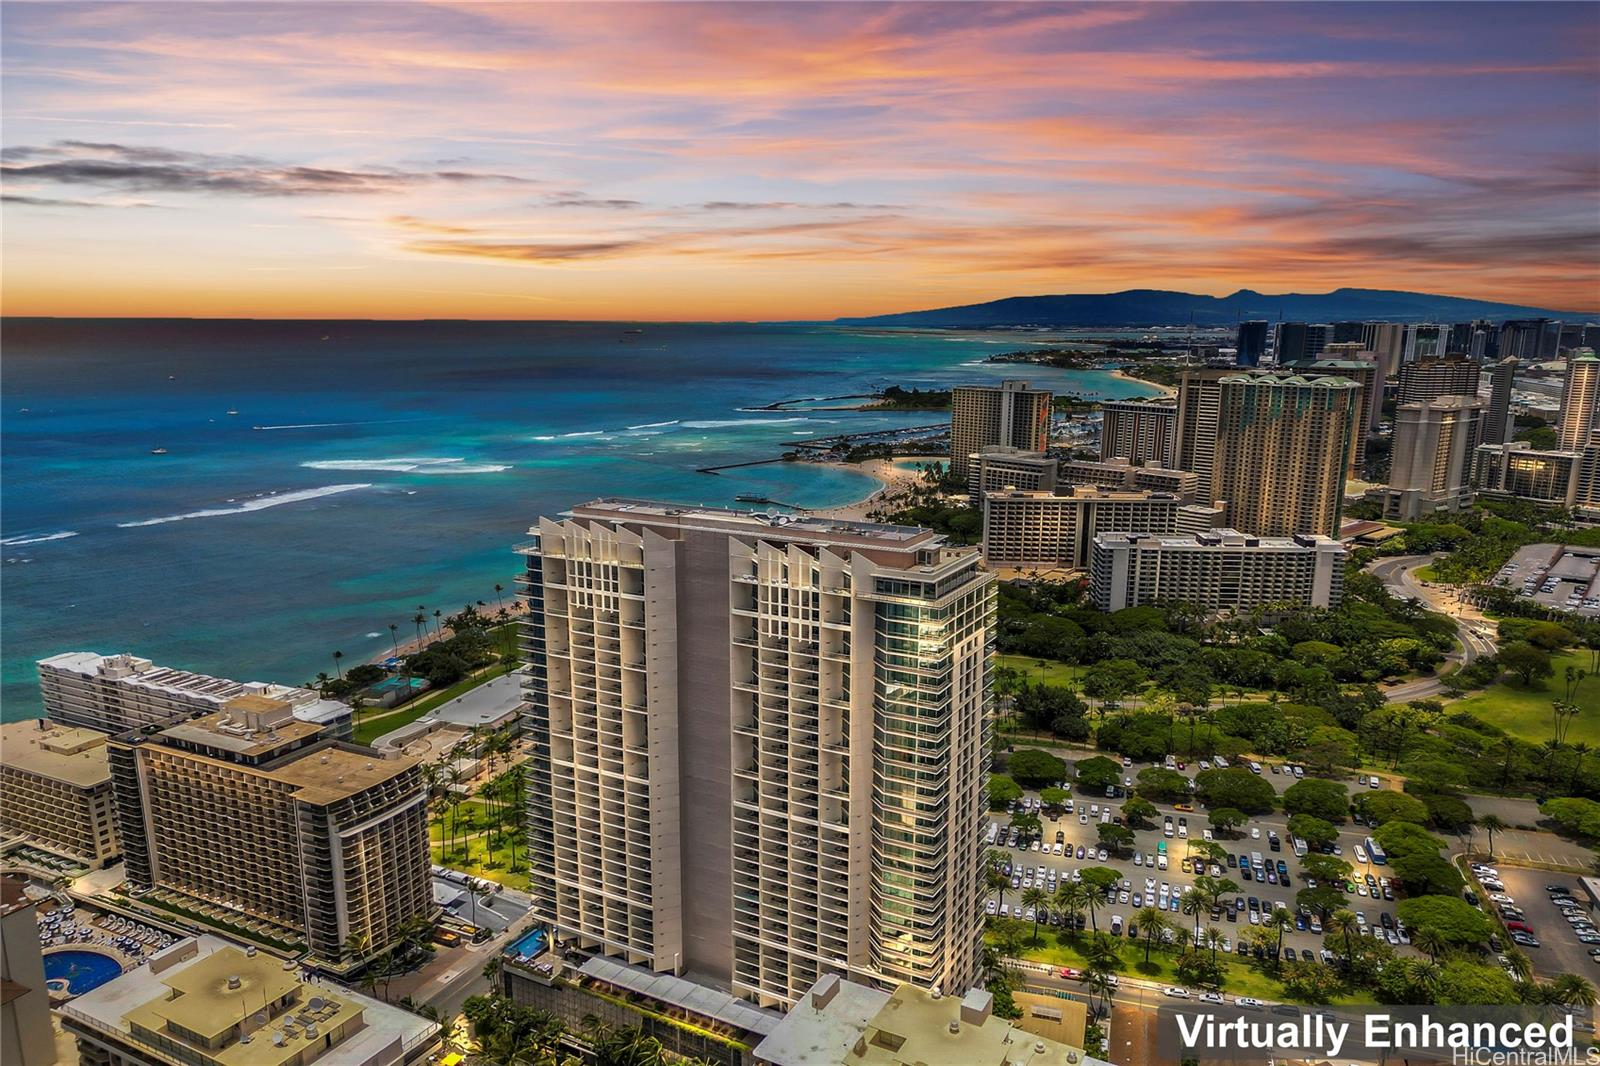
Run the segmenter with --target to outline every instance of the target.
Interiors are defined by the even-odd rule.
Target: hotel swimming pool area
[[[541,927],[537,927],[524,934],[506,948],[504,954],[508,959],[518,962],[529,962],[543,953],[548,943],[548,933]]]
[[[47,986],[52,993],[75,996],[84,994],[121,975],[123,968],[121,963],[108,953],[92,949],[65,949],[43,956],[43,966]]]

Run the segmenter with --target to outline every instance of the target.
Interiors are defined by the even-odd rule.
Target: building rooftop
[[[818,982],[787,1015],[781,1025],[755,1049],[756,1060],[783,1066],[1075,1066],[1090,1062],[1081,1050],[1028,1033],[1014,1023],[992,1015],[992,996],[976,988],[961,998],[934,995],[931,991],[904,983],[891,994],[828,976]]]
[[[400,1061],[400,1050],[425,1046],[438,1038],[435,1022],[355,993],[305,985],[277,958],[263,953],[251,955],[210,935],[181,941],[151,958],[148,965],[135,968],[60,1007],[64,1022],[97,1030],[136,1047],[148,1046],[134,1027],[157,1033],[178,1047],[151,1048],[153,1058],[168,1059],[176,1054],[189,1062],[222,1066],[281,1066],[288,1063],[323,1066],[363,1066],[374,1061]],[[243,1024],[249,1039],[239,1040],[231,1032]],[[322,1046],[332,1036],[332,1047]]]
[[[55,725],[43,719],[7,723],[0,727],[0,746],[7,766],[79,788],[92,788],[110,780],[105,744],[106,734],[93,730]]]
[[[782,513],[742,510],[734,508],[703,506],[686,506],[660,502],[607,496],[575,507],[571,513],[575,517],[604,517],[623,520],[630,518],[647,519],[670,518],[681,524],[704,520],[753,529],[776,530],[788,535],[805,534],[854,537],[902,543],[937,539],[938,535],[926,528]]]
[[[262,755],[320,734],[320,727],[312,723],[290,720],[268,726],[247,724],[246,720],[229,710],[225,710],[178,723],[161,730],[161,736],[188,743],[217,749],[240,755]]]
[[[358,793],[397,776],[415,765],[415,759],[398,755],[382,756],[377,753],[335,746],[329,746],[306,754],[273,768],[270,772],[273,778],[301,787],[296,798],[313,803],[331,803]]]

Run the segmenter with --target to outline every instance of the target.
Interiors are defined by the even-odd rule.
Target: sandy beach
[[[419,651],[428,644],[454,635],[448,625],[443,625],[444,619],[439,619],[444,634],[443,638],[433,627],[435,622],[431,607],[428,612],[428,634],[419,640],[415,635],[417,629],[410,621],[412,615],[408,615],[400,629],[401,633],[410,632],[412,636],[398,640],[399,656],[404,656]],[[513,620],[525,611],[525,602],[508,591],[501,594],[503,606]],[[373,654],[369,661],[373,663],[381,663],[395,655],[395,646],[392,641],[384,650]],[[493,621],[499,610],[492,599],[487,601],[488,606],[479,612]],[[458,613],[450,610],[446,615]]]
[[[867,474],[880,482],[880,487],[861,500],[830,508],[808,510],[803,513],[855,521],[871,521],[870,513],[881,508],[893,497],[904,494],[921,476],[918,470],[897,466],[892,459],[872,459],[860,463],[828,462],[815,464],[835,469]],[[945,462],[945,456],[905,457],[906,458],[924,458],[929,462]]]
[[[1160,395],[1171,397],[1176,396],[1178,392],[1177,388],[1128,375],[1121,369],[1108,371],[1114,377],[1124,381],[1132,382],[1158,389]]]

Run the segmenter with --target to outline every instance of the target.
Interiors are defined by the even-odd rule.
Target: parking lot
[[[1087,866],[1105,866],[1119,871],[1124,879],[1117,903],[1097,909],[1096,922],[1101,930],[1109,930],[1119,915],[1124,933],[1140,908],[1133,901],[1136,892],[1144,906],[1159,902],[1161,885],[1168,885],[1168,918],[1177,925],[1192,928],[1194,919],[1173,909],[1171,902],[1192,885],[1196,875],[1182,866],[1189,839],[1202,840],[1209,823],[1205,810],[1181,811],[1171,804],[1158,803],[1155,828],[1134,830],[1133,852],[1123,859],[1112,855],[1105,862],[1091,856],[1089,846],[1099,847],[1098,829],[1107,806],[1115,820],[1120,814],[1124,799],[1073,793],[1074,811],[1055,818],[1040,813],[1044,845],[1053,847],[1058,831],[1064,836],[1063,856],[1014,848],[1004,849],[1012,858],[1016,874],[1045,870],[1044,888],[1052,888],[1048,874],[1054,870],[1057,884]],[[1291,879],[1290,886],[1243,878],[1237,866],[1223,868],[1223,874],[1238,883],[1245,908],[1239,912],[1225,907],[1220,919],[1201,914],[1201,927],[1217,926],[1237,948],[1240,930],[1250,927],[1248,900],[1255,896],[1260,913],[1268,913],[1281,902],[1292,915],[1298,911],[1294,895],[1307,885],[1291,845],[1286,815],[1279,813],[1252,818],[1248,826],[1214,841],[1237,859],[1242,852],[1248,863],[1258,850],[1266,862],[1284,861]],[[1358,862],[1356,850],[1368,831],[1363,827],[1347,824],[1341,827],[1340,856],[1354,867],[1353,878],[1359,882],[1367,872],[1382,878],[1387,867]],[[1348,894],[1346,906],[1377,927],[1386,911],[1393,920],[1396,902]],[[1322,949],[1322,937],[1307,925],[1306,930],[1292,929],[1285,933],[1283,944],[1297,953]],[[1271,774],[1264,769],[1263,776],[1281,792],[1296,779],[1285,774]],[[1016,918],[1022,890],[1012,886],[1002,895]],[[1170,857],[1165,870],[1145,864],[1146,858],[1158,860],[1163,842]],[[1004,829],[1011,820],[1008,812],[991,812],[990,819]],[[1163,820],[1170,816],[1174,821],[1174,837],[1164,836]],[[1149,764],[1136,764],[1123,770],[1130,780]],[[1278,833],[1282,850],[1270,851],[1269,832]],[[1179,835],[1178,819],[1187,819],[1188,838]],[[1192,764],[1183,772],[1192,779],[1198,768]],[[1151,882],[1155,887],[1155,900],[1146,899]],[[1078,846],[1084,847],[1084,859],[1077,858]],[[1103,814],[1091,814],[1097,806]]]
[[[1562,885],[1581,906],[1592,915],[1594,910],[1577,877],[1572,875],[1517,868],[1499,862],[1495,865],[1506,892],[1525,913],[1524,923],[1531,927],[1541,947],[1522,946],[1537,974],[1552,977],[1574,972],[1591,980],[1600,980],[1600,961],[1589,955],[1590,948],[1600,946],[1581,943],[1559,908],[1551,903],[1547,885]],[[1493,901],[1484,900],[1485,907],[1494,907]]]

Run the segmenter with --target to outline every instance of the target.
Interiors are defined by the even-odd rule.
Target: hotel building
[[[317,725],[295,719],[288,703],[246,694],[229,701],[224,710],[149,733],[132,732],[110,739],[108,747],[128,885],[153,906],[166,904],[290,943],[305,943],[315,964],[344,970],[396,943],[407,924],[432,915],[425,783],[418,761],[326,739]]]
[[[1334,535],[1339,525],[1351,438],[1357,424],[1360,386],[1343,377],[1314,377],[1235,373],[1218,381],[1216,440],[1209,496],[1202,486],[1200,501],[1226,499],[1230,525],[1256,536],[1287,536],[1299,533]]]
[[[1375,415],[1381,411],[1382,380],[1378,376],[1376,363],[1362,360],[1336,359],[1323,359],[1312,362],[1296,364],[1288,368],[1301,378],[1337,378],[1354,382],[1359,387],[1355,403],[1355,418],[1349,440],[1348,465],[1349,477],[1359,480],[1362,476],[1367,444]]]
[[[791,1004],[826,973],[875,982],[965,988],[977,979],[982,926],[981,827],[986,807],[994,589],[974,550],[953,551],[931,530],[603,498],[533,527],[521,583],[530,608],[525,625],[530,883],[535,912],[568,944],[643,971],[685,974],[766,1006]]]
[[[52,1066],[57,1058],[51,1015],[50,993],[44,972],[35,903],[25,895],[26,878],[9,874],[0,877],[0,1061],[9,1066]]]
[[[1092,460],[1064,460],[1058,462],[1057,479],[1059,485],[1090,485],[1111,488],[1139,489],[1178,495],[1188,502],[1196,494],[1199,481],[1198,475],[1189,471],[1170,469],[1159,466],[1136,466],[1126,459]]]
[[[121,851],[115,814],[113,790],[107,762],[106,735],[94,730],[57,726],[44,720],[29,720],[0,725],[0,833],[8,852],[23,846],[37,848],[88,869],[99,869],[115,859]]]
[[[1490,392],[1483,434],[1484,443],[1503,443],[1512,439],[1514,432],[1514,414],[1512,408],[1512,396],[1518,359],[1507,357],[1489,367]]]
[[[1345,550],[1339,542],[1325,536],[1300,534],[1289,537],[1254,537],[1227,528],[1178,538],[1136,533],[1106,533],[1095,538],[1091,571],[1091,592],[1094,603],[1103,612],[1167,601],[1187,603],[1205,610],[1243,611],[1254,607],[1282,604],[1323,608],[1337,607],[1342,595]]]
[[[1588,446],[1596,421],[1596,412],[1600,407],[1600,359],[1592,349],[1579,348],[1569,356],[1557,430],[1559,450],[1568,451],[1581,450]]]
[[[239,682],[178,669],[156,666],[150,660],[127,654],[104,655],[91,652],[64,652],[37,662],[46,717],[55,723],[117,733],[148,726],[161,726],[194,716],[216,713],[231,700],[242,695],[260,695],[289,703],[296,718],[322,726],[329,735],[347,738],[351,735],[351,709],[341,702],[324,699],[313,690],[261,682]]]
[[[1384,495],[1384,518],[1412,521],[1435,511],[1460,511],[1472,500],[1472,473],[1482,432],[1486,403],[1474,395],[1440,395],[1425,402],[1403,403],[1397,407],[1390,480]]]
[[[1476,493],[1489,497],[1519,500],[1564,508],[1572,508],[1580,501],[1585,454],[1581,451],[1536,450],[1528,442],[1510,442],[1501,444],[1483,444],[1477,450],[1473,480]]]
[[[969,457],[969,502],[980,507],[986,493],[1007,489],[1050,491],[1055,487],[1057,475],[1057,460],[1040,452],[1031,452],[1004,446],[998,446],[983,449]]]
[[[1025,381],[1005,380],[999,387],[981,386],[961,386],[953,389],[950,442],[952,473],[964,480],[971,480],[969,457],[985,448],[1003,446],[1039,453],[1046,451],[1049,444],[1053,397],[1050,392],[1034,390]]]
[[[1397,404],[1424,403],[1442,396],[1477,396],[1481,372],[1480,365],[1459,353],[1406,364],[1400,368]]]
[[[1124,458],[1136,463],[1148,463],[1161,466],[1171,466],[1174,455],[1177,419],[1177,405],[1172,401],[1107,400],[1101,404],[1102,422],[1100,440],[1100,455],[1101,459]]]
[[[1005,492],[989,494],[985,511],[983,546],[985,563],[996,568],[1055,570],[1087,567],[1093,540],[1101,532],[1113,531],[1169,534],[1209,529],[1222,519],[1224,506],[1191,505],[1175,494],[1093,487],[1064,487],[1065,495],[1031,492]]]
[[[59,1007],[62,1028],[76,1040],[79,1066],[402,1066],[430,1056],[439,1046],[438,1022],[345,989],[301,982],[297,966],[286,970],[279,957],[241,949],[210,935],[178,941],[139,966]]]

